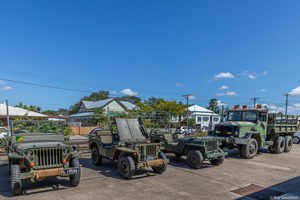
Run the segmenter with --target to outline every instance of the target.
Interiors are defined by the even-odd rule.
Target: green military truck
[[[151,131],[150,138],[151,142],[156,143],[162,143],[164,148],[162,152],[169,153],[174,153],[177,157],[181,157],[183,155],[187,155],[187,161],[188,165],[192,168],[198,169],[202,166],[203,160],[208,160],[214,165],[221,165],[224,161],[225,155],[227,155],[227,152],[224,153],[222,149],[218,147],[222,144],[221,138],[213,137],[184,137],[184,134],[178,134],[172,135],[167,131],[161,131],[155,130]]]
[[[7,139],[7,146],[9,166],[9,172],[11,175],[11,187],[13,195],[19,195],[22,191],[22,181],[27,179],[27,182],[33,182],[42,180],[47,177],[54,176],[69,177],[71,185],[75,187],[80,183],[80,167],[78,158],[73,156],[78,153],[78,146],[69,147],[64,141],[63,126],[63,122],[51,122],[44,120],[36,120],[14,121],[10,121],[11,132]]]
[[[298,127],[298,116],[287,116],[283,117],[283,115],[271,114],[268,113],[268,108],[262,108],[259,104],[256,108],[247,108],[247,106],[243,106],[243,108],[239,108],[239,106],[234,106],[234,109],[228,110],[227,119],[228,120],[215,125],[215,129],[211,133],[211,134],[222,138],[222,147],[226,147],[229,149],[238,148],[242,150],[243,158],[252,159],[257,154],[258,148],[268,147],[270,153],[275,153],[279,154],[283,152],[289,152],[292,148],[293,143],[292,139]]]
[[[126,179],[131,179],[136,169],[142,169],[146,167],[152,167],[153,171],[157,173],[163,173],[167,168],[167,164],[169,161],[161,150],[161,144],[157,143],[151,144],[146,141],[147,133],[145,128],[141,119],[134,119],[114,118],[114,119],[111,125],[111,131],[104,131],[101,129],[93,129],[89,135],[89,146],[91,150],[92,161],[94,165],[101,165],[103,157],[111,161],[118,160],[118,170],[121,176]]]

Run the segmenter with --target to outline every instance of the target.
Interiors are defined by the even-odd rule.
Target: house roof
[[[84,105],[86,109],[99,108],[103,107],[107,105],[114,100],[118,101],[121,105],[127,109],[132,109],[137,106],[135,106],[135,105],[129,102],[125,101],[120,101],[119,99],[115,98],[111,98],[109,99],[101,100],[93,102],[91,101],[82,101],[82,102]]]
[[[55,118],[66,119],[66,117],[53,115],[46,115],[51,118]]]
[[[192,106],[191,106],[187,109],[190,109],[188,110],[194,113],[209,114],[210,114],[210,115],[214,112],[210,110],[205,108],[198,105],[194,105]],[[218,115],[214,113],[213,115]]]
[[[9,110],[9,116],[23,116],[27,115],[29,117],[36,117],[49,118],[49,116],[39,113],[33,111],[29,111],[25,109],[17,107],[8,106]],[[6,116],[7,114],[7,109],[5,103],[1,104],[0,105],[0,116]]]

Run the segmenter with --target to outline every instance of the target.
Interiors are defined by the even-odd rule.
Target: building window
[[[213,118],[214,123],[215,122],[218,122],[219,120],[219,118]]]
[[[197,117],[197,121],[201,122],[201,117]]]
[[[203,117],[203,121],[206,122],[209,120],[209,117]]]

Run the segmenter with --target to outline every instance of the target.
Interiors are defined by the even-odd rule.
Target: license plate
[[[148,156],[144,156],[144,161],[150,160],[154,160],[154,155],[146,155]]]
[[[78,168],[72,168],[70,169],[63,169],[63,171],[62,176],[66,175],[70,175],[77,174],[79,173],[78,169],[79,170]]]
[[[209,154],[208,156],[209,158],[214,157],[215,157],[215,154]]]

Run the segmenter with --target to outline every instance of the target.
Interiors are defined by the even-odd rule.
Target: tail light
[[[246,109],[247,107],[247,105],[243,105],[243,109]]]

